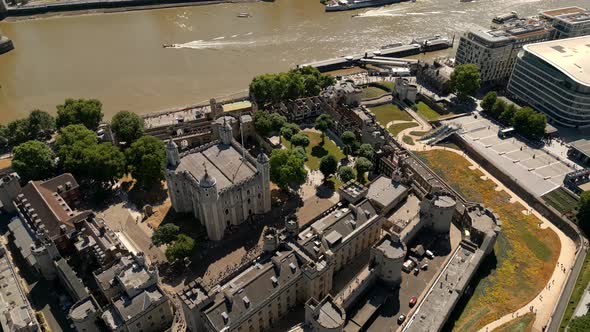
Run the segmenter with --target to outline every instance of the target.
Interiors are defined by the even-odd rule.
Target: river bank
[[[73,1],[62,3],[58,2],[36,5],[31,5],[14,8],[9,7],[5,13],[0,14],[0,20],[4,20],[8,22],[14,22],[33,19],[45,18],[61,16],[67,16],[93,14],[101,14],[169,8],[198,6],[227,3],[243,3],[264,1],[268,0],[176,0],[166,3],[155,3],[159,0],[117,0],[111,1],[95,0],[83,0],[81,1]]]

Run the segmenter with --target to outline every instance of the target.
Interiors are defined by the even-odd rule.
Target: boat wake
[[[192,49],[220,49],[232,47],[241,47],[255,44],[255,41],[241,41],[234,39],[241,35],[233,35],[230,37],[235,40],[224,40],[226,37],[223,36],[211,39],[212,40],[199,40],[191,41],[186,43],[174,44],[164,44],[163,47],[166,48],[172,48],[179,49],[183,48]],[[251,33],[243,35],[244,36],[252,35]]]

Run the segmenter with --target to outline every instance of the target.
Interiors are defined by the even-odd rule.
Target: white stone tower
[[[166,150],[167,166],[170,167],[176,167],[180,162],[180,158],[177,144],[170,138],[166,145]]]
[[[208,173],[206,166],[204,163],[205,173],[199,182],[200,200],[199,202],[202,218],[200,219],[205,221],[209,239],[215,241],[221,240],[224,234],[226,225],[221,219],[219,215],[218,202],[218,193],[216,179]]]
[[[222,140],[223,144],[227,144],[227,145],[231,144],[231,142],[233,138],[233,134],[231,124],[227,122],[226,117],[224,117],[224,121],[222,126],[220,126],[220,139]]]
[[[256,162],[256,166],[258,170],[261,174],[261,179],[262,211],[259,211],[259,213],[265,213],[270,211],[271,207],[270,179],[270,170],[269,159],[266,154],[262,152],[258,156]]]

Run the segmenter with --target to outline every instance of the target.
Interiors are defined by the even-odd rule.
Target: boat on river
[[[339,11],[350,10],[369,7],[375,7],[387,5],[409,0],[331,0],[326,3],[325,12]]]
[[[251,14],[247,13],[239,13],[237,16],[237,17],[242,18],[248,18],[252,17]]]

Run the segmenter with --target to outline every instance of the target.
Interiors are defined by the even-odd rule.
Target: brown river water
[[[120,110],[129,110],[140,113],[157,111],[177,106],[198,103],[213,97],[222,98],[245,92],[253,76],[261,73],[283,71],[301,63],[371,50],[393,42],[408,42],[414,37],[424,37],[438,34],[452,36],[478,26],[489,26],[491,18],[498,14],[516,11],[522,15],[533,15],[541,10],[574,5],[590,7],[588,0],[479,0],[464,4],[457,0],[420,0],[396,4],[384,7],[326,14],[319,0],[278,0],[273,3],[267,2],[210,5],[124,12],[120,13],[52,17],[0,23],[0,31],[12,39],[16,50],[0,56],[0,123],[22,117],[35,107],[55,113],[55,106],[68,97],[97,98],[102,101],[107,119]],[[162,48],[163,43],[181,44],[180,48]],[[238,18],[237,13],[250,12],[251,18]],[[351,14],[362,14],[352,19]]]

